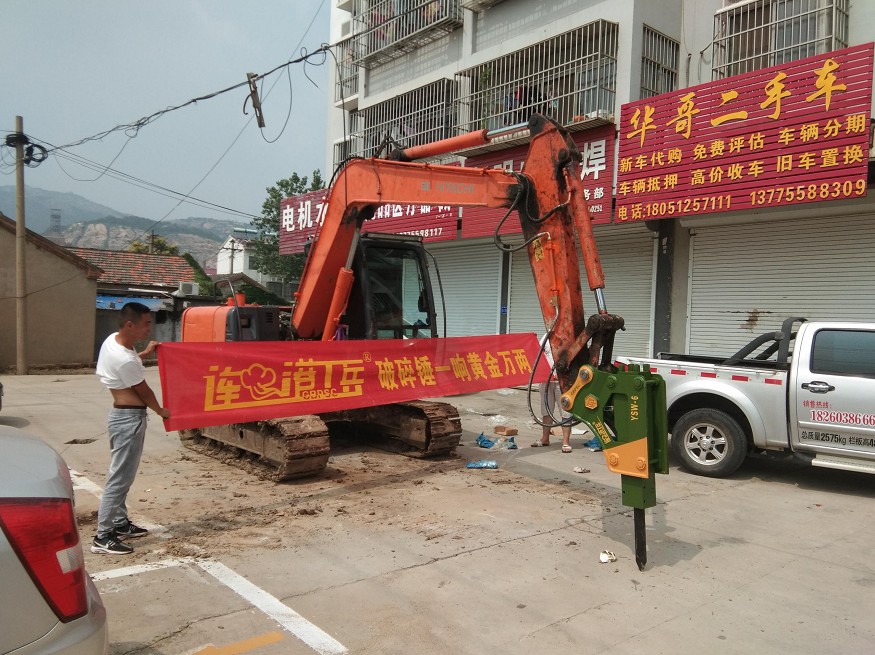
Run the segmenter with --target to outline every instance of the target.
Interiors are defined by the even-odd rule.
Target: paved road
[[[659,505],[648,513],[649,562],[642,573],[633,562],[631,517],[619,503],[619,480],[606,470],[601,455],[582,448],[583,436],[572,437],[573,453],[559,453],[557,437],[552,448],[528,448],[539,432],[527,416],[525,392],[511,389],[456,398],[466,432],[458,457],[437,461],[411,460],[357,443],[335,443],[328,473],[320,479],[276,486],[186,449],[153,417],[140,474],[129,498],[132,517],[155,528],[130,557],[85,556],[110,613],[111,652],[151,655],[321,653],[500,653],[504,654],[777,653],[871,652],[875,637],[875,559],[872,555],[875,477],[808,468],[789,462],[753,461],[727,481],[697,478],[675,468],[658,482]],[[78,519],[85,544],[93,537],[97,499],[109,459],[104,424],[110,397],[90,375],[4,376],[5,396],[0,423],[21,427],[53,444],[76,473]],[[474,437],[501,422],[519,428],[520,450],[495,453],[473,447]],[[499,470],[466,470],[463,463],[486,456],[499,460]],[[616,563],[599,563],[603,549],[616,553]],[[150,382],[157,389],[157,371],[149,370]]]

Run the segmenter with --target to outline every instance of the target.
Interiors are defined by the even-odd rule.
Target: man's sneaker
[[[91,552],[96,553],[120,555],[133,553],[133,548],[119,541],[114,534],[110,534],[102,538],[97,537],[92,541]]]
[[[150,532],[146,529],[138,526],[129,521],[121,527],[115,526],[113,530],[116,536],[120,539],[135,538],[144,536]]]

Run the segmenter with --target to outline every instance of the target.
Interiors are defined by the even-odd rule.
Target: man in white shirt
[[[142,359],[153,353],[158,344],[154,340],[139,354],[134,349],[135,342],[149,339],[152,327],[152,318],[149,308],[140,303],[130,302],[122,307],[119,318],[119,331],[107,337],[101,347],[95,372],[101,381],[111,392],[114,401],[108,420],[108,432],[111,449],[111,461],[98,513],[97,533],[91,547],[91,552],[107,554],[128,554],[134,551],[123,539],[143,536],[149,531],[136,525],[128,519],[126,498],[137,472],[142,453],[147,422],[147,408],[151,409],[164,419],[169,418],[169,410],[161,406],[145,379],[145,370]]]

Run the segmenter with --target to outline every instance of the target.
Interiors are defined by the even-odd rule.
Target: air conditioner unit
[[[178,290],[174,295],[179,297],[192,296],[199,295],[199,287],[198,283],[188,282],[179,282]]]

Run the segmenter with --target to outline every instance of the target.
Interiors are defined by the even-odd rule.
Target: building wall
[[[464,25],[441,39],[390,62],[360,70],[357,101],[346,105],[362,110],[442,78],[452,79],[457,72],[495,59],[600,19],[619,25],[614,120],[618,123],[622,104],[640,99],[641,87],[643,30],[645,25],[679,42],[678,90],[712,81],[715,16],[732,3],[722,0],[506,0],[480,12],[464,11]],[[670,312],[666,332],[654,342],[675,352],[683,351],[689,344],[691,302],[690,285],[694,271],[692,263],[696,230],[714,222],[742,223],[753,220],[758,223],[787,220],[790,209],[766,208],[753,212],[736,212],[674,221],[664,246],[671,255],[661,259],[657,273],[661,299],[658,311]],[[875,2],[847,2],[849,17],[847,45],[852,46],[875,41]],[[801,216],[819,218],[825,227],[833,219],[842,218],[848,210],[846,201],[812,203],[798,210]],[[328,162],[334,161],[334,143],[342,139],[345,113],[335,105],[333,92],[329,100]],[[341,39],[340,24],[349,18],[349,13],[336,10],[332,22],[332,40]],[[824,293],[842,296],[843,289],[840,278],[831,279],[827,270]],[[782,297],[780,287],[759,294],[759,302]],[[858,219],[861,231],[871,224],[867,208]],[[730,262],[735,254],[728,250],[721,255]],[[736,2],[732,5],[756,7],[756,3]],[[760,227],[751,234],[768,234],[768,230]],[[737,278],[744,281],[744,270],[738,269]],[[333,90],[334,69],[329,74]],[[841,260],[839,251],[830,255]],[[857,275],[868,275],[861,267]]]
[[[93,344],[95,326],[96,280],[87,279],[84,269],[28,242],[26,249],[27,291],[27,329],[26,356],[28,367],[94,363]],[[0,368],[15,367],[17,363],[16,276],[16,257],[15,236],[0,229],[0,261],[4,262],[0,272],[0,332],[4,336],[0,341]]]

